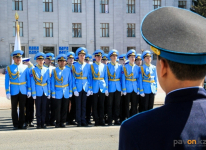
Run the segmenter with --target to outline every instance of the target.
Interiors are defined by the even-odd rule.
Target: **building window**
[[[161,7],[161,0],[153,0],[153,4],[155,10],[156,9],[160,7]]]
[[[100,0],[100,13],[109,13],[109,0]]]
[[[19,24],[19,36],[23,37],[23,22],[18,22]],[[13,22],[13,36],[16,36],[16,22]]]
[[[101,23],[100,32],[100,37],[109,37],[109,23]]]
[[[127,47],[127,52],[132,49],[136,50],[136,47]]]
[[[82,37],[81,32],[82,32],[81,29],[81,23],[72,23],[72,36],[75,37]]]
[[[155,60],[157,60],[157,56],[154,52],[152,55],[152,59]]]
[[[17,10],[22,11],[23,9],[23,4],[22,0],[12,0],[12,8],[13,10]]]
[[[72,0],[72,12],[81,12],[81,0]]]
[[[24,52],[22,56],[22,58],[25,58],[25,46],[21,46],[21,50]],[[14,50],[14,46],[12,46],[12,53]]]
[[[44,37],[53,37],[53,23],[43,23],[44,33]]]
[[[135,37],[135,24],[128,23],[127,26],[127,37]]]
[[[101,46],[100,49],[104,51],[104,53],[108,54],[109,52],[109,47],[105,46]]]
[[[127,0],[127,13],[135,13],[135,0]]]
[[[181,8],[187,9],[186,8],[186,1],[179,1],[178,3],[178,7]]]
[[[53,0],[43,0],[43,11],[46,12],[53,12]]]

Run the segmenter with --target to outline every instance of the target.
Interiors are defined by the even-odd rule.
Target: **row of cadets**
[[[90,65],[84,62],[85,58],[85,56],[87,53],[87,49],[83,47],[79,47],[76,52],[76,57],[77,55],[79,59],[79,61],[72,65],[73,81],[73,89],[75,97],[76,105],[76,117],[77,127],[85,126],[89,126],[88,125],[86,122],[85,116],[86,114],[86,104],[87,96],[89,96],[90,95],[92,90],[91,82],[91,75],[90,77],[91,72]]]
[[[92,110],[92,103],[93,95],[90,94],[87,98],[86,103],[86,120],[87,124],[91,124],[91,120]],[[85,62],[90,65],[90,60],[92,59],[92,55],[88,54],[85,56]]]
[[[54,102],[52,98],[51,99],[47,99],[46,110],[46,117],[45,122],[46,120],[46,125],[48,126],[52,125],[53,126],[55,125],[54,120],[55,122],[55,117],[54,113],[55,105],[52,103]],[[44,67],[48,68],[49,69],[50,77],[50,84],[51,82],[51,78],[52,70],[56,68],[55,67],[51,65],[51,63],[54,59],[55,60],[54,54],[52,53],[48,53],[47,52],[46,57],[44,60]]]
[[[31,93],[32,92],[30,92],[27,98],[26,103],[26,117],[25,122],[27,127],[27,125],[30,127],[34,127],[33,121],[34,119],[34,100],[31,96]],[[34,66],[30,61],[31,58],[22,58],[22,61],[23,65],[27,65],[28,67],[29,74],[33,73],[32,72],[32,68],[33,70]],[[30,75],[28,81],[29,82],[31,82]],[[31,91],[31,87],[30,90]]]
[[[142,61],[143,59],[145,63],[141,67],[142,79],[142,83],[145,96],[143,96],[140,105],[140,112],[148,110],[153,109],[154,102],[154,98],[157,92],[157,77],[156,66],[155,66],[151,64],[152,56],[151,52],[147,50],[143,52],[142,57]]]
[[[109,94],[106,106],[107,110],[108,120],[108,125],[110,126],[112,125],[113,117],[114,116],[115,123],[113,124],[118,125],[120,125],[120,122],[118,121],[120,113],[120,108],[121,90],[121,76],[122,66],[118,63],[117,62],[117,58],[119,54],[119,52],[118,51],[114,49],[109,52],[108,56],[112,62],[107,65],[108,83],[108,88]],[[114,111],[114,115],[113,113]]]
[[[21,60],[21,58],[24,52],[21,50],[16,50],[10,54],[13,58],[14,62],[15,63],[6,67],[5,76],[5,85],[6,95],[7,99],[11,100],[12,114],[13,128],[14,130],[21,129],[26,129],[25,120],[24,109],[26,102],[27,96],[30,97],[31,95],[31,91],[30,82],[28,82],[30,78],[29,77],[29,71],[26,65],[22,65]],[[20,109],[19,116],[18,117],[17,110],[17,106],[19,102],[19,111]]]
[[[139,100],[138,98],[137,100],[137,95],[145,96],[144,95],[144,93],[142,83],[142,76],[140,67],[134,64],[135,62],[136,51],[132,49],[128,51],[126,55],[126,58],[129,59],[129,63],[124,66],[123,65],[122,74],[122,90],[124,95],[126,95],[125,100],[125,111],[126,118],[128,118],[133,115],[137,114],[137,104]],[[129,103],[131,100],[131,111],[129,111]],[[130,112],[132,113],[129,113]]]
[[[121,96],[120,103],[120,112],[119,116],[120,120],[120,123],[124,121],[125,119],[125,103],[124,98],[125,100],[125,95],[122,94]],[[119,62],[123,67],[125,65],[126,59],[125,57],[126,55],[127,54],[123,54],[118,57],[119,58]]]
[[[40,52],[35,55],[34,60],[36,60],[37,64],[37,66],[36,67],[32,69],[31,80],[31,82],[32,96],[35,101],[36,107],[37,128],[38,129],[42,128],[46,128],[45,120],[46,114],[46,109],[47,99],[50,99],[50,78],[49,69],[45,67],[44,66],[44,60],[46,57],[46,55],[44,53]]]
[[[69,102],[67,114],[67,125],[76,125],[76,122],[74,121],[76,117],[76,106],[74,94],[72,91],[72,97],[69,98]],[[74,52],[69,52],[65,55],[67,55],[67,63],[66,67],[70,69],[71,71],[71,75],[73,80],[72,68],[73,62],[74,64],[74,59],[75,55]],[[72,82],[69,83],[72,84]]]
[[[92,109],[94,117],[95,122],[95,126],[102,125],[100,126],[104,126],[105,125],[104,120],[104,105],[105,95],[107,96],[109,95],[108,90],[108,82],[107,69],[106,65],[101,63],[102,55],[105,53],[101,50],[96,50],[93,54],[95,57],[96,61],[91,66],[92,76],[92,80],[93,98],[93,109]]]
[[[71,69],[66,67],[65,68],[67,57],[65,54],[59,54],[56,58],[56,59],[58,62],[59,67],[55,68],[52,72],[51,86],[52,96],[53,100],[54,98],[55,111],[55,115],[56,123],[55,128],[64,127],[66,126],[67,112],[68,111],[69,97],[72,97],[72,85],[71,80],[72,82]]]

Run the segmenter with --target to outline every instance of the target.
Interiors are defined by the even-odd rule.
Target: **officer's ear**
[[[159,77],[165,77],[167,75],[169,67],[168,63],[167,63],[166,59],[163,58],[162,59],[159,55],[156,63],[157,71]]]

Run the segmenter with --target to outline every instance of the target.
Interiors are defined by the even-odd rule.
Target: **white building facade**
[[[34,62],[33,58],[36,52],[52,52],[56,55],[70,51],[74,51],[75,52],[78,47],[86,47],[91,54],[97,49],[103,49],[106,53],[111,49],[117,49],[122,54],[133,48],[140,54],[143,50],[149,49],[149,47],[144,41],[141,36],[140,29],[141,22],[145,15],[156,8],[166,6],[182,7],[189,10],[192,4],[192,0],[115,0],[0,0],[0,65],[8,65],[11,63],[11,59],[10,55],[13,49],[15,38],[15,17],[14,17],[16,10],[19,15],[20,32],[22,48],[25,52],[24,57],[32,57],[32,62]]]

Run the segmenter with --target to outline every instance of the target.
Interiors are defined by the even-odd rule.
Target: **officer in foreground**
[[[206,19],[198,15],[187,10],[171,7],[164,7],[149,13],[144,19],[142,23],[141,30],[142,36],[146,42],[152,46],[151,50],[158,55],[157,64],[156,62],[158,80],[162,88],[166,93],[165,104],[164,106],[148,111],[135,116],[122,123],[120,130],[119,148],[120,150],[129,149],[160,150],[164,149],[168,150],[173,149],[189,149],[196,150],[203,149],[206,145],[202,140],[206,140],[206,92],[202,87],[206,73],[206,32],[205,28],[206,24]]]

